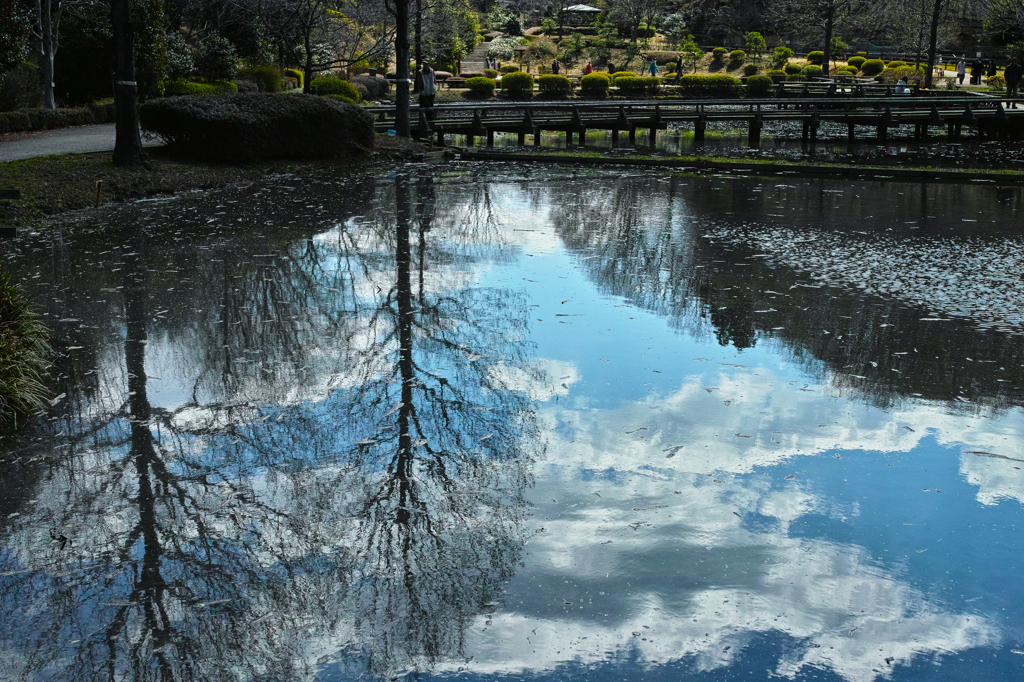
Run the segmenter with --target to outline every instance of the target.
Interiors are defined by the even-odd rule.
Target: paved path
[[[5,162],[57,154],[80,153],[112,151],[115,145],[115,124],[104,124],[30,133],[23,134],[11,134],[6,141],[0,141],[0,162]],[[148,147],[161,145],[158,141],[148,141],[144,139],[143,144]]]

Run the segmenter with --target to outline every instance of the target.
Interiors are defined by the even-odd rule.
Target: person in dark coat
[[[1022,67],[1019,63],[1017,58],[1012,58],[1009,64],[1004,71],[1004,76],[1006,83],[1008,98],[1014,98],[1018,96],[1018,91],[1019,85],[1022,79]],[[1016,101],[1010,105],[1013,108],[1017,108]]]

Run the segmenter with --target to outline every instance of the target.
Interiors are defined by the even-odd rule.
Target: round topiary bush
[[[484,77],[490,78],[492,79],[496,79],[498,75],[498,71],[490,68],[485,68],[482,73]]]
[[[359,94],[355,88],[347,81],[333,77],[318,77],[311,82],[311,87],[315,89],[317,95],[337,95],[354,104],[359,102]]]
[[[249,80],[255,82],[259,88],[261,92],[265,92],[276,93],[281,91],[281,84],[282,76],[280,71],[276,67],[268,65],[243,68],[238,70],[235,77],[240,80]]]
[[[808,53],[806,59],[809,64],[821,65],[824,60],[824,51],[813,51]]]
[[[643,79],[634,75],[631,77],[620,77],[615,80],[615,84],[621,94],[628,96],[640,96],[645,94],[646,88]]]
[[[862,73],[867,76],[875,76],[881,74],[885,67],[884,62],[880,59],[869,59],[864,62],[861,67]]]
[[[480,76],[467,79],[465,84],[469,91],[468,96],[477,99],[487,99],[493,96],[495,85],[495,81],[489,78]]]
[[[802,70],[802,75],[808,79],[817,77],[821,77],[823,73],[822,67],[817,65],[806,65]]]
[[[541,76],[537,80],[538,88],[541,95],[550,99],[563,99],[571,96],[573,87],[572,83],[568,77],[560,75],[550,74]]]
[[[165,96],[233,94],[238,92],[238,86],[230,81],[220,81],[202,82],[179,80],[164,81],[159,84]]]
[[[722,99],[739,97],[741,90],[740,80],[724,74],[703,75],[699,74],[688,74],[681,77],[679,81],[680,94],[684,97],[693,98],[707,98]]]
[[[390,91],[390,84],[386,79],[382,78],[365,75],[358,75],[350,78],[349,82],[355,85],[360,84],[364,86],[369,93],[370,98],[377,99],[387,96]]]
[[[580,81],[580,87],[583,94],[588,97],[602,98],[606,97],[612,81],[610,74],[600,72],[596,72],[583,76]]]
[[[619,78],[635,78],[639,76],[635,73],[630,71],[619,71],[612,74],[612,84],[615,84]]]
[[[758,73],[759,69],[758,65],[752,64],[747,64],[743,66],[742,72],[746,76],[753,76]]]
[[[836,75],[848,74],[849,75],[854,75],[858,72],[857,68],[850,66],[841,66],[837,67],[835,71]]]
[[[768,95],[772,90],[774,86],[774,80],[768,76],[760,75],[754,75],[747,78],[746,85],[747,97],[763,97]]]
[[[501,74],[505,74],[512,73],[520,71],[519,67],[512,65],[504,65],[506,66],[501,66],[499,70]]]
[[[519,99],[532,96],[534,84],[534,79],[532,75],[524,72],[510,72],[501,78],[501,86],[507,93],[511,97]]]
[[[717,47],[712,50],[713,60],[717,62],[724,61],[725,57],[729,52],[727,48],[721,47]]]
[[[802,71],[802,67],[798,65],[794,64],[786,64],[784,67],[784,71],[787,75],[791,75],[800,74]]]
[[[805,76],[801,74],[791,74],[786,77],[786,82],[802,82],[808,80]]]
[[[900,60],[892,60],[886,64],[886,68],[895,68],[905,66],[907,66],[907,62]]]
[[[850,57],[847,61],[847,65],[854,68],[859,71],[866,60],[866,58],[861,56]]]
[[[767,72],[767,76],[771,78],[774,83],[778,83],[784,81],[786,77],[786,72],[783,70],[771,70]]]
[[[289,158],[331,158],[355,152],[364,152],[373,148],[375,140],[372,117],[360,108],[344,102],[300,94],[281,96],[264,93],[242,93],[221,97],[174,97],[147,101],[139,108],[142,129],[159,137],[174,151],[188,156],[219,162],[243,162]]]
[[[645,93],[652,96],[659,93],[661,86],[661,79],[655,76],[651,76],[640,79],[643,81]]]
[[[729,61],[734,64],[739,64],[743,63],[746,58],[746,53],[742,50],[737,49],[730,52],[729,55]]]

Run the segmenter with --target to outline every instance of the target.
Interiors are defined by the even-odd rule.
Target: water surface
[[[15,240],[5,258],[55,331],[54,403],[23,443],[0,458],[0,680],[580,679],[1015,680],[1024,666],[1022,555],[1024,344],[1021,225],[1024,191],[987,184],[926,185],[455,164],[292,177],[124,206]]]

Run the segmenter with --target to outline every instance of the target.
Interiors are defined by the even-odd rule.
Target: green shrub
[[[852,66],[841,66],[836,68],[836,75],[848,74],[849,75],[855,75],[858,73],[858,69]]]
[[[283,76],[288,77],[294,78],[297,80],[299,89],[303,87],[304,77],[304,72],[298,69],[288,68],[283,69]]]
[[[534,79],[532,75],[524,72],[508,72],[501,80],[501,86],[512,98],[527,98],[533,95]]]
[[[724,74],[703,75],[695,74],[682,75],[679,82],[680,92],[682,96],[694,98],[734,98],[739,96],[741,91],[740,80]]]
[[[767,72],[767,76],[771,78],[774,83],[778,83],[784,81],[786,77],[786,72],[783,70],[771,70]]]
[[[230,81],[202,82],[179,80],[163,81],[159,85],[165,96],[200,95],[232,94],[239,92],[236,84]]]
[[[657,77],[651,76],[640,79],[643,81],[645,92],[650,95],[656,95],[660,90],[662,81]]]
[[[862,73],[867,76],[876,76],[882,73],[885,67],[884,62],[880,59],[869,59],[864,62],[861,67]]]
[[[591,97],[602,98],[606,97],[612,80],[608,74],[601,72],[596,72],[583,76],[580,81],[580,86],[582,93],[586,96]]]
[[[227,39],[215,34],[202,39],[196,46],[193,53],[195,70],[196,74],[204,79],[215,80],[232,80],[236,78],[236,51],[234,45]]]
[[[758,65],[752,64],[747,64],[743,66],[742,72],[746,76],[752,76],[758,73],[759,69]]]
[[[236,78],[243,80],[249,80],[255,82],[259,88],[261,92],[277,93],[281,91],[281,72],[274,66],[265,65],[244,68],[237,71]]]
[[[335,95],[342,97],[346,101],[355,104],[360,101],[359,93],[348,81],[333,77],[326,77],[322,76],[313,80],[310,84],[317,94],[322,96]]]
[[[139,108],[142,129],[160,137],[175,151],[190,156],[219,162],[242,162],[284,158],[332,158],[356,151],[366,151],[374,146],[373,118],[360,108],[344,102],[301,94],[278,96],[267,93],[245,93],[220,97],[174,97],[147,101]]]
[[[793,75],[802,73],[803,68],[801,66],[794,64],[786,64],[784,68],[784,72],[788,75]]]
[[[817,65],[821,65],[824,60],[824,51],[813,51],[808,53],[806,59],[809,64]]]
[[[766,96],[772,92],[774,85],[774,80],[768,76],[760,75],[755,75],[747,78],[746,85],[747,97],[762,97]]]
[[[40,108],[34,109],[21,109],[16,111],[0,113],[0,134],[38,130],[55,129],[76,126],[111,123],[115,121],[115,104],[92,104],[82,107],[57,109],[51,111]]]
[[[914,66],[904,65],[884,69],[879,78],[882,83],[893,85],[897,83],[900,78],[903,78],[908,85],[924,86],[925,69],[916,69]]]
[[[774,48],[772,56],[772,65],[779,67],[783,66],[789,62],[787,61],[795,55],[791,48],[784,46],[779,46]]]
[[[809,79],[822,76],[823,70],[821,66],[815,65],[806,65],[802,70],[802,75]]]
[[[567,98],[572,95],[573,84],[567,76],[550,74],[541,76],[537,80],[538,88],[541,94],[546,97],[552,99]]]
[[[520,71],[519,67],[512,65],[505,65],[500,67],[499,72],[502,74],[507,74],[516,72]]]
[[[987,84],[990,90],[998,92],[1006,91],[1006,82],[1004,77],[999,75],[987,77]]]
[[[473,98],[480,99],[487,99],[493,96],[495,87],[495,80],[481,76],[467,79],[465,84],[469,91],[468,95]]]
[[[638,77],[634,75],[633,77],[621,77],[616,79],[615,84],[621,94],[629,96],[641,95],[645,94],[646,88],[643,78]]]
[[[892,60],[886,64],[886,68],[895,68],[903,66],[907,66],[907,62],[900,60]]]
[[[856,69],[859,71],[866,60],[866,58],[861,56],[854,56],[847,59],[847,65]]]
[[[639,76],[631,71],[619,71],[611,75],[612,80],[612,84],[615,85],[619,78],[635,78]]]
[[[496,79],[498,75],[498,71],[494,69],[486,68],[483,71],[483,76],[492,79]]]
[[[349,81],[353,86],[360,85],[364,86],[372,99],[378,99],[387,96],[390,91],[390,84],[386,79],[365,75],[358,75],[350,78]]]
[[[717,62],[724,61],[725,57],[729,52],[727,48],[721,47],[717,47],[712,50],[713,60]]]
[[[737,49],[729,52],[729,59],[730,63],[735,64],[742,64],[746,58],[746,53],[742,50]]]
[[[26,423],[28,415],[45,407],[47,392],[43,378],[48,365],[47,357],[51,351],[48,343],[49,331],[42,323],[38,314],[32,311],[29,302],[6,273],[0,272],[0,426],[5,432],[17,425]]]
[[[786,77],[786,82],[802,82],[808,80],[805,76],[801,74],[791,74]]]

